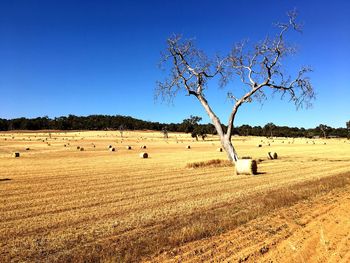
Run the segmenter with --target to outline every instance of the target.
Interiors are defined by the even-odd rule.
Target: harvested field
[[[209,136],[205,141],[193,142],[190,134],[170,133],[166,141],[160,132],[123,132],[123,141],[118,132],[95,131],[91,132],[72,132],[0,133],[0,237],[0,262],[21,261],[37,262],[92,261],[138,261],[142,260],[161,261],[182,258],[189,261],[198,261],[194,254],[219,255],[221,260],[234,257],[211,248],[211,243],[225,235],[232,237],[251,220],[268,220],[269,216],[275,218],[278,211],[298,202],[314,198],[316,203],[324,199],[329,191],[340,191],[342,198],[333,200],[342,202],[350,196],[340,189],[347,189],[350,169],[350,145],[339,139],[320,140],[294,139],[294,144],[288,144],[288,138],[276,138],[266,147],[256,147],[262,138],[254,137],[233,137],[234,144],[241,156],[251,156],[259,161],[257,176],[235,176],[233,167],[217,160],[226,160],[226,153],[216,151],[220,146],[218,138]],[[242,202],[248,198],[267,197],[274,192],[276,200],[270,204],[268,212],[262,209],[257,214],[253,202]],[[304,187],[299,199],[292,193],[284,202],[278,202],[278,191],[286,193],[285,189],[300,189],[300,183]],[[205,242],[203,253],[193,252],[193,242]],[[148,159],[139,159],[140,145],[147,145]],[[268,160],[267,151],[278,152],[278,160]],[[112,154],[106,150],[110,144],[119,150]],[[286,248],[281,244],[280,250],[276,250],[275,260]],[[13,152],[20,152],[20,158],[12,158]],[[237,212],[248,211],[244,216],[237,217]],[[292,237],[297,228],[293,228],[287,238]],[[253,232],[243,232],[247,234],[246,241]],[[85,151],[77,151],[77,146],[82,147]],[[185,148],[191,142],[191,151]],[[270,247],[266,256],[276,247]],[[205,261],[212,256],[204,256]],[[131,145],[131,151],[125,147]],[[301,237],[296,233],[296,240]],[[239,256],[246,255],[241,251]],[[325,183],[313,184],[320,181]],[[299,262],[297,257],[294,262]]]
[[[214,259],[218,262],[320,262],[345,263],[350,261],[350,224],[349,220],[350,214],[350,200],[349,196],[350,186],[348,185],[344,188],[334,190],[322,196],[301,202],[291,207],[280,209],[269,214],[250,221],[249,224],[245,224],[223,234],[193,242],[186,245],[161,254],[159,257],[152,259],[152,262],[207,262]]]

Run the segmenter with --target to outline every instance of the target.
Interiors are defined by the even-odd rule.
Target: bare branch
[[[289,95],[289,99],[295,104],[297,108],[304,106],[308,107],[312,104],[309,103],[315,98],[315,94],[309,77],[305,76],[305,74],[313,70],[309,67],[303,67],[298,73],[297,77],[291,81],[289,76],[288,82],[283,82],[280,84],[268,84],[267,86],[277,91],[281,92],[281,97],[282,99],[285,95]]]
[[[157,90],[156,96],[168,97],[173,98],[176,93],[181,90],[181,87],[184,87],[188,94],[196,96],[203,95],[203,92],[209,79],[216,77],[217,75],[221,75],[223,80],[226,78],[224,72],[225,68],[226,58],[221,59],[218,56],[215,61],[209,60],[206,55],[195,47],[192,40],[182,40],[180,36],[174,36],[167,40],[167,52],[162,55],[161,64],[163,65],[168,62],[172,63],[170,80],[166,80],[163,82],[157,82],[158,89]]]

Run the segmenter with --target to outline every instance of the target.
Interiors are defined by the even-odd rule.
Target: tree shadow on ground
[[[0,178],[0,182],[5,181],[9,181],[13,179],[8,178]]]
[[[267,173],[265,172],[257,172],[257,173],[253,175],[263,175]]]

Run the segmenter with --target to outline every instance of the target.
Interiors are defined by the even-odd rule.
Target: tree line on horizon
[[[129,116],[115,115],[116,116],[104,115],[96,115],[82,116],[68,115],[54,118],[44,117],[30,118],[0,119],[0,131],[23,130],[120,130],[153,130],[163,132],[180,132],[191,133],[192,137],[205,139],[206,135],[211,134],[216,134],[216,130],[213,124],[200,124],[201,117],[195,116],[191,116],[180,123],[164,123],[140,120]],[[234,128],[233,134],[237,135],[246,136],[289,137],[304,137],[311,138],[316,136],[323,137],[349,137],[350,131],[350,121],[346,123],[346,128],[335,128],[322,124],[314,128],[303,128],[283,126],[279,126],[272,123],[268,123],[263,126],[252,126],[245,124]],[[228,128],[223,125],[223,129]]]

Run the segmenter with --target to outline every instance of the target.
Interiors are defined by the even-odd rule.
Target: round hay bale
[[[140,149],[146,149],[147,148],[146,145],[142,145],[141,144]]]
[[[110,150],[108,151],[114,152],[117,150],[113,147],[108,149]]]
[[[187,144],[186,149],[190,149],[191,147],[192,146],[188,145]]]
[[[223,149],[221,147],[216,150],[219,152],[223,152]]]
[[[278,159],[278,154],[275,152],[268,152],[268,155],[269,159],[272,159],[270,160],[274,159]]]
[[[114,147],[111,145],[108,146],[109,150],[110,149]]]
[[[131,150],[133,148],[130,146],[126,146],[127,151],[128,150]]]
[[[80,151],[84,151],[84,148],[82,147],[80,147]]]
[[[14,152],[13,155],[13,157],[18,158],[20,157],[20,153],[18,152]]]
[[[64,147],[67,147],[66,143],[65,145],[64,143]]]
[[[261,144],[257,144],[257,147],[262,147],[262,145]]]
[[[24,150],[29,151],[31,149],[28,147]]]
[[[81,149],[80,148],[80,146],[77,146],[77,150]]]
[[[143,152],[142,153],[141,152],[139,156],[141,157],[139,158],[148,158],[148,153],[144,152]]]
[[[236,174],[238,175],[242,174],[249,175],[253,175],[257,174],[257,163],[255,160],[249,159],[240,159],[235,162]]]

